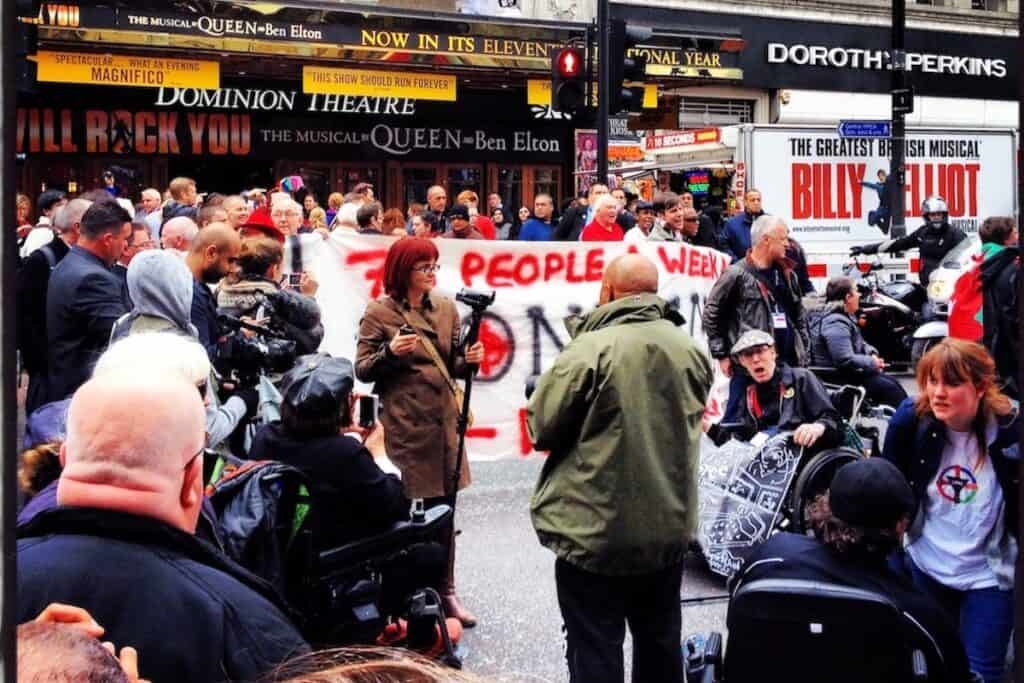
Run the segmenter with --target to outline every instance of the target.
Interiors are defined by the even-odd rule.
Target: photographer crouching
[[[454,505],[456,491],[452,485],[458,465],[458,490],[470,485],[469,465],[465,458],[460,458],[458,428],[462,400],[453,378],[468,378],[472,367],[484,359],[484,346],[479,341],[466,349],[460,348],[460,317],[453,300],[431,292],[436,284],[438,249],[430,239],[408,236],[393,243],[385,259],[383,281],[387,296],[369,304],[361,321],[357,348],[356,377],[363,382],[373,382],[382,402],[387,454],[401,471],[404,491],[411,498],[423,498],[427,507],[439,504]],[[476,625],[476,617],[461,605],[456,595],[454,581],[455,533],[453,522],[442,534],[441,542],[447,549],[448,569],[442,597],[446,614],[456,618],[467,628]]]

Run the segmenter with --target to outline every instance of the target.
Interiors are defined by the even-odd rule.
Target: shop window
[[[434,165],[419,166],[403,165],[401,169],[401,182],[402,192],[400,209],[405,210],[412,202],[425,203],[428,189],[437,183],[437,171]],[[449,197],[452,197],[451,190],[449,190]]]
[[[689,129],[716,126],[722,126],[746,123],[752,123],[754,119],[754,100],[743,100],[684,97],[680,106],[679,123],[681,129]]]
[[[523,172],[521,166],[507,167],[498,167],[497,176],[497,187],[492,189],[502,198],[502,205],[508,213],[507,217],[511,218],[523,203]]]
[[[446,185],[450,203],[454,203],[457,196],[464,191],[471,190],[480,196],[483,189],[483,173],[480,166],[474,165],[472,166],[445,166],[445,173]]]

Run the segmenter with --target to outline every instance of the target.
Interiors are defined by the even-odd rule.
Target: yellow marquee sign
[[[551,79],[527,79],[527,105],[550,106],[552,102]],[[644,109],[657,108],[658,88],[657,84],[644,84],[642,106]]]
[[[42,82],[53,82],[119,86],[215,89],[220,87],[220,66],[218,62],[210,61],[173,59],[157,56],[136,56],[84,53],[40,51],[36,56],[38,67],[38,80]]]
[[[318,94],[400,98],[454,102],[457,98],[457,80],[455,76],[428,73],[400,72],[314,66],[303,66],[303,91],[308,94]]]

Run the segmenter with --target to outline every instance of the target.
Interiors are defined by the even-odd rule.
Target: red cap
[[[250,230],[256,230],[263,233],[266,236],[274,239],[283,244],[286,241],[285,234],[275,225],[268,208],[262,207],[252,212],[247,222],[240,227],[243,234]]]

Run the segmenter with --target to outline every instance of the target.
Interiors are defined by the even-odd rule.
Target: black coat
[[[22,363],[30,373],[41,372],[45,373],[47,367],[46,298],[51,269],[42,247],[28,256],[17,273],[16,294],[17,345],[22,354]],[[54,256],[55,263],[59,263],[71,250],[63,240],[56,236],[48,245]]]
[[[199,341],[205,348],[212,363],[218,356],[218,342],[221,335],[221,330],[217,318],[217,307],[213,294],[207,285],[197,280],[193,280],[193,294],[190,317],[192,325],[196,327]]]
[[[585,226],[587,212],[588,206],[577,205],[573,206],[566,210],[552,234],[552,240],[559,241],[577,241],[582,230]]]
[[[887,597],[899,608],[921,624],[935,640],[945,664],[944,670],[936,673],[938,681],[949,683],[966,683],[970,680],[966,656],[956,627],[943,610],[934,600],[915,587],[909,579],[887,567],[884,557],[843,557],[815,539],[792,533],[778,533],[756,548],[732,581],[731,591],[735,592],[742,585],[761,579],[793,579],[813,581],[832,586],[841,586],[872,591]],[[822,672],[822,680],[828,680],[827,672]],[[771,634],[766,632],[765,637],[771,638]]]
[[[919,278],[922,285],[927,286],[932,272],[940,265],[942,260],[953,248],[967,237],[963,231],[945,222],[939,230],[934,230],[928,224],[923,225],[913,232],[901,238],[864,246],[862,250],[863,254],[874,254],[880,251],[889,253],[904,251],[912,249],[919,249],[921,264]]]
[[[251,458],[277,460],[302,471],[309,480],[324,547],[336,545],[382,532],[394,523],[409,519],[410,501],[403,495],[401,481],[394,475],[385,473],[377,466],[369,452],[354,438],[342,435],[304,440],[299,440],[288,434],[279,422],[262,427],[256,434],[249,454]]]
[[[277,596],[269,585],[235,564],[201,539],[153,519],[98,509],[64,508],[41,513],[32,522],[18,529],[17,558],[18,566],[17,623],[31,620],[53,601],[84,607],[105,629],[103,640],[138,649],[140,674],[154,683],[252,681],[285,660],[309,650],[306,643],[280,607]]]
[[[738,419],[744,424],[748,433],[754,434],[770,426],[777,426],[780,431],[793,431],[803,423],[821,423],[825,428],[825,432],[814,445],[815,450],[826,449],[840,445],[844,437],[843,422],[823,385],[811,371],[801,368],[794,368],[779,364],[772,381],[779,380],[781,389],[778,394],[779,416],[777,425],[762,424],[753,413],[749,400],[745,397]],[[748,394],[754,387],[752,380],[745,390]]]
[[[984,261],[981,266],[981,276],[983,295],[983,342],[995,361],[998,374],[1003,385],[1003,391],[1014,398],[1019,398],[1018,377],[1019,329],[1017,303],[1017,284],[1020,250],[1016,247],[1007,247]]]
[[[112,327],[116,320],[130,310],[120,281],[98,257],[79,246],[74,246],[52,272],[47,291],[46,317],[48,364],[48,401],[60,400],[70,395],[89,378],[99,355],[107,348]]]
[[[711,355],[717,359],[728,357],[732,347],[741,335],[748,330],[757,329],[773,334],[771,291],[758,279],[756,267],[745,258],[727,268],[714,284],[707,298],[702,319]],[[805,315],[797,275],[787,268],[780,273],[785,280],[787,300],[777,302],[787,314],[788,323],[793,330],[796,355],[800,365],[806,365],[810,356]]]

